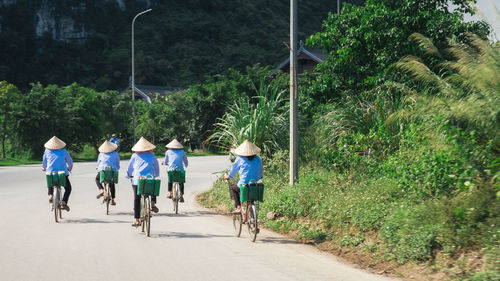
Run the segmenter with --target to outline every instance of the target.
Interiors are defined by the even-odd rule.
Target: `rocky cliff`
[[[92,33],[82,20],[77,20],[85,17],[86,5],[85,1],[63,1],[41,0],[39,1],[28,1],[32,6],[34,14],[34,19],[33,21],[35,34],[39,37],[48,35],[56,41],[65,42],[82,42]],[[94,0],[94,6],[103,5],[112,3],[116,4],[120,10],[125,11],[127,7],[124,0]],[[0,0],[0,6],[5,7],[18,4],[19,0]],[[142,7],[149,7],[151,4],[149,0],[139,0],[135,3]],[[1,24],[0,29],[1,32]]]

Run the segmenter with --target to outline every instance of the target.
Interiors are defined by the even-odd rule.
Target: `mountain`
[[[138,17],[135,23],[135,75],[137,83],[171,86],[184,86],[202,82],[205,76],[220,73],[229,68],[241,69],[257,63],[274,66],[287,57],[288,51],[283,42],[289,40],[289,0],[256,0],[252,1],[230,0],[164,0],[0,0],[0,44],[2,51],[0,62],[0,80],[6,80],[25,89],[31,82],[52,83],[63,85],[75,82],[100,90],[109,89],[123,89],[128,85],[131,72],[131,25],[133,17],[139,12],[152,7],[152,12]],[[308,1],[298,0],[299,38],[303,38],[319,30],[329,11],[337,12],[337,1],[325,0]],[[362,0],[348,1],[360,4]]]

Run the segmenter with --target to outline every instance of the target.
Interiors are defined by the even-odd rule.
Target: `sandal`
[[[158,213],[159,211],[158,207],[154,206],[152,206],[151,209],[154,213]]]
[[[101,192],[96,196],[96,199],[98,199],[104,196],[104,192],[105,191]]]
[[[111,203],[110,204],[114,206],[115,204],[116,206],[116,202],[115,201],[111,201]]]
[[[140,223],[134,222],[131,226],[134,227],[138,227],[142,224]]]
[[[182,197],[180,197],[179,200],[179,202],[183,203],[184,202],[184,198]]]

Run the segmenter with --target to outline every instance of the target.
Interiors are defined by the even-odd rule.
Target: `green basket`
[[[185,183],[185,170],[172,170],[168,171],[168,179],[169,183],[177,182],[181,183]]]
[[[100,171],[100,182],[103,183],[118,183],[118,178],[119,172],[114,170],[112,167],[107,166],[105,169]]]
[[[60,171],[58,172],[46,173],[46,178],[47,186],[48,188],[56,186],[60,186],[65,187],[66,185],[66,174],[64,171]]]
[[[252,201],[256,201],[263,202],[264,188],[264,184],[262,183],[250,183],[248,184],[242,184],[240,187],[240,200],[241,202]]]
[[[138,179],[138,182],[137,195],[150,195],[159,196],[160,192],[160,185],[161,181],[159,178],[155,178],[151,177],[141,178]]]

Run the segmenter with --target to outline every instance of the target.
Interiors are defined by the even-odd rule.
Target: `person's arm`
[[[155,177],[159,177],[159,163],[157,159],[155,159],[157,158],[153,156],[154,160],[153,160],[154,176]]]
[[[65,152],[65,160],[67,164],[68,169],[70,172],[73,168],[73,161],[67,150],[65,150],[66,154]]]
[[[133,154],[131,158],[130,159],[129,164],[127,169],[126,178],[131,178],[132,176],[134,163],[136,158],[136,154]]]
[[[116,151],[115,153],[116,153],[115,161],[117,169],[118,171],[120,168],[120,160],[119,155]]]
[[[188,166],[188,161],[187,157],[185,153],[183,153],[183,162],[185,167],[187,168]]]
[[[259,165],[258,178],[259,180],[263,178],[263,164],[261,159],[259,156]]]
[[[165,157],[163,161],[163,165],[168,165],[168,159],[169,161],[168,156],[168,149],[165,154]]]
[[[45,151],[43,155],[43,157],[42,170],[45,171],[47,167],[47,152]]]
[[[235,161],[228,175],[229,178],[233,178],[239,170],[240,166],[240,158],[238,157]]]
[[[102,161],[102,155],[103,154],[99,153],[97,161],[96,169],[98,169],[99,166],[101,161]]]

